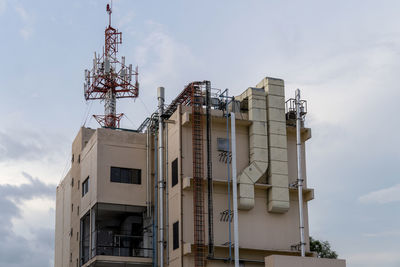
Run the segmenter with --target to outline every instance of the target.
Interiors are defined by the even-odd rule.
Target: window
[[[178,158],[176,158],[172,163],[172,178],[171,183],[172,181],[172,187],[176,185],[178,182]]]
[[[81,155],[79,153],[78,158],[78,163],[80,163],[81,159]]]
[[[71,162],[73,163],[74,161],[74,154],[72,154]]]
[[[111,167],[111,169],[110,178],[111,182],[121,183],[136,184],[141,184],[141,169],[131,169],[127,168]]]
[[[71,187],[75,186],[74,185],[74,178],[72,178],[71,183]]]
[[[79,191],[80,187],[80,180],[78,180],[78,186],[77,188]]]
[[[178,221],[174,223],[173,224],[173,250],[178,249],[179,247],[179,221]]]
[[[72,213],[74,208],[74,204],[71,204],[71,213]]]
[[[90,237],[90,214],[89,212],[85,215],[84,215],[80,221],[80,232],[79,230],[80,236],[80,250],[79,248],[80,256],[80,264],[81,266],[85,264],[89,259],[89,255]]]
[[[89,175],[84,182],[82,184],[82,197],[88,192],[89,188]]]
[[[79,210],[80,212],[79,206],[78,204],[77,209],[77,216],[79,216]]]

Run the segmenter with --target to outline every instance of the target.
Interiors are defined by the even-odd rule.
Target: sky
[[[127,114],[120,127],[135,128],[155,109],[156,87],[165,86],[167,103],[188,83],[195,80],[210,80],[215,88],[228,88],[234,96],[268,76],[285,79],[286,98],[294,97],[295,88],[300,88],[304,99],[308,101],[307,127],[312,128],[312,137],[307,143],[307,172],[308,186],[315,189],[315,199],[309,202],[309,222],[311,235],[315,238],[329,241],[340,257],[346,259],[348,267],[400,267],[400,186],[398,165],[400,161],[399,120],[396,116],[400,97],[398,82],[400,63],[400,1],[377,1],[289,1],[257,0],[151,1],[113,0],[113,23],[124,35],[119,55],[125,55],[127,62],[139,66],[140,96],[137,100],[127,99],[118,101],[117,111]],[[0,0],[0,21],[1,25],[0,104],[1,119],[0,136],[0,266],[39,267],[53,266],[55,197],[55,188],[69,168],[71,142],[81,126],[98,127],[91,114],[103,114],[101,102],[86,102],[83,97],[84,69],[90,68],[94,52],[102,49],[107,18],[105,10],[106,0],[33,1],[23,0]]]

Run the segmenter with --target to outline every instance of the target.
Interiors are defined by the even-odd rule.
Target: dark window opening
[[[82,198],[89,190],[89,175],[84,182],[82,184]]]
[[[81,155],[79,153],[78,159],[78,163],[80,163],[81,159]]]
[[[112,182],[120,183],[137,184],[141,184],[141,169],[120,168],[118,167],[111,167],[110,176],[111,183]]]
[[[178,249],[179,247],[179,221],[178,221],[174,223],[173,224],[173,250]]]
[[[72,154],[71,162],[73,163],[74,161],[74,154]]]
[[[178,185],[178,158],[176,158],[172,163],[172,182],[171,180],[172,184],[172,187],[176,185],[177,183]]]
[[[71,187],[75,186],[74,185],[74,178],[72,178],[71,183]]]
[[[88,213],[81,219],[80,224],[80,264],[81,266],[86,263],[89,259],[89,255],[90,235],[90,214]]]

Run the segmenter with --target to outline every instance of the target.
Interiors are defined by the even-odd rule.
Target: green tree
[[[331,246],[329,242],[327,241],[322,241],[314,239],[310,236],[310,250],[317,253],[318,257],[321,258],[327,258],[336,259],[338,256],[336,252],[331,249]]]

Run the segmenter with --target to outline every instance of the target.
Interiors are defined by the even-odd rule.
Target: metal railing
[[[115,234],[111,231],[96,231],[96,245],[91,249],[94,249],[95,255],[123,256],[128,257],[143,257],[150,258],[152,255],[152,248],[148,248],[144,247],[144,236],[137,236],[121,234]]]

